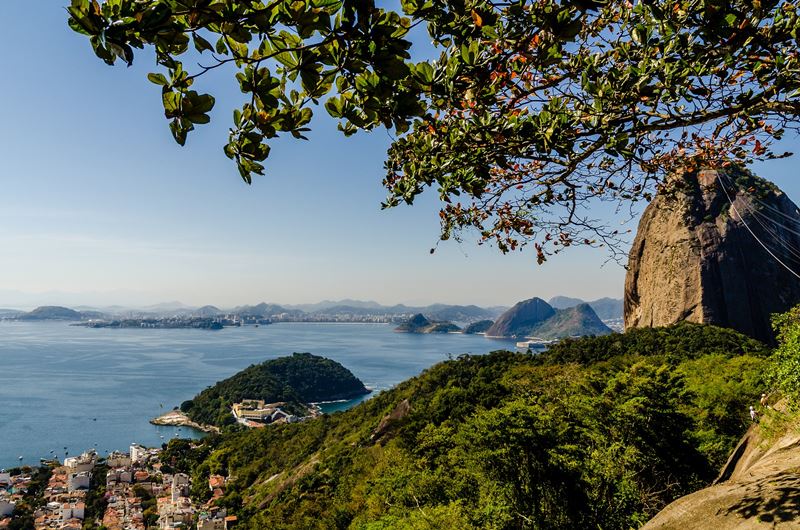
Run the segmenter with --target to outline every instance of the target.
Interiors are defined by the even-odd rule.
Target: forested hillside
[[[357,529],[476,528],[509,529],[629,528],[639,526],[667,503],[710,482],[747,424],[747,405],[756,401],[763,388],[768,351],[747,337],[714,327],[682,325],[669,328],[565,342],[543,355],[501,352],[446,361],[350,410],[308,422],[209,438],[198,448],[190,449],[191,442],[172,442],[166,459],[194,474],[195,484],[203,484],[211,472],[233,477],[222,502],[240,516],[241,528],[350,528]],[[207,496],[207,488],[197,488],[197,495]]]
[[[362,382],[347,369],[335,361],[307,353],[295,353],[291,356],[274,359],[248,368],[204,390],[195,397],[182,403],[181,408],[193,421],[203,424],[221,426],[235,423],[231,413],[231,404],[247,399],[260,399],[269,402],[287,402],[287,410],[301,415],[305,413],[304,404],[317,401],[347,399],[368,393]]]

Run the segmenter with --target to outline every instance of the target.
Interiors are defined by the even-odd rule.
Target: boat
[[[543,349],[557,341],[553,340],[535,339],[525,340],[527,341],[516,342],[516,348],[524,350],[531,349]]]

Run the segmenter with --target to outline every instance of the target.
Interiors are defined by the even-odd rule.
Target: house
[[[66,458],[64,461],[64,465],[70,473],[77,473],[90,472],[94,469],[97,459],[97,454],[93,451],[83,453],[79,456]]]
[[[136,464],[143,460],[147,453],[147,448],[135,443],[130,446],[130,456],[131,464]]]
[[[107,456],[106,462],[109,468],[114,468],[127,467],[131,465],[131,459],[130,455],[116,451],[115,451]]]
[[[224,487],[226,479],[220,475],[210,475],[208,483],[209,484],[209,488],[212,492],[215,489]]]
[[[77,490],[82,490],[89,489],[91,481],[91,473],[87,472],[83,472],[79,473],[70,473],[67,484],[67,489],[69,492],[73,492]]]
[[[72,519],[77,519],[82,521],[85,516],[85,504],[82,502],[70,502],[62,504],[61,509],[61,517],[62,521],[66,522]]]
[[[180,497],[189,497],[189,491],[190,477],[183,473],[178,473],[173,476],[171,488],[171,497],[173,503],[177,502]]]

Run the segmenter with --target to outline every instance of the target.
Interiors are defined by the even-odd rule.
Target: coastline
[[[154,425],[188,427],[207,433],[219,433],[220,429],[216,426],[199,424],[191,420],[186,414],[179,410],[172,410],[150,420],[150,423]]]

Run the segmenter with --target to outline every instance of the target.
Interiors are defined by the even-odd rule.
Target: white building
[[[135,464],[141,461],[147,452],[146,448],[138,444],[135,443],[130,446],[130,458],[131,464]]]
[[[11,478],[10,473],[4,471],[0,471],[0,486],[7,486],[11,484]]]
[[[66,458],[64,461],[64,465],[70,473],[76,473],[91,472],[94,468],[96,463],[97,457],[96,453],[93,450],[88,452],[85,452],[79,456]]]
[[[171,497],[173,503],[177,502],[180,497],[189,497],[189,489],[190,477],[183,473],[178,473],[173,476],[171,488]]]
[[[81,489],[89,489],[91,481],[91,473],[87,472],[83,472],[81,473],[73,473],[69,475],[68,480],[68,491],[71,492]]]
[[[78,519],[83,520],[85,516],[85,506],[83,502],[76,502],[72,503],[64,503],[61,508],[61,515],[62,521],[66,522],[71,519]]]
[[[111,468],[127,467],[131,465],[131,457],[127,454],[115,451],[108,455],[107,459],[107,463],[110,469]]]

